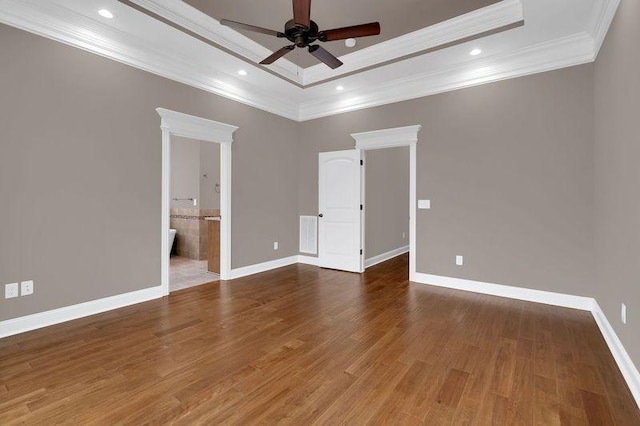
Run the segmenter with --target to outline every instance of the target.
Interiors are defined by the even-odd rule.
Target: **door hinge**
[[[363,251],[364,250],[360,249],[360,255],[363,255]]]
[[[361,203],[360,208],[361,212],[363,210],[363,206]]]

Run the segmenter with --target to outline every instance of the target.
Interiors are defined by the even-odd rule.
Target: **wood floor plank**
[[[218,282],[175,292],[168,297],[0,340],[0,424],[368,424],[410,425],[425,424],[483,425],[488,424],[603,424],[640,425],[640,413],[590,313],[407,282],[409,257],[404,255],[375,266],[361,275],[295,265],[229,282]]]

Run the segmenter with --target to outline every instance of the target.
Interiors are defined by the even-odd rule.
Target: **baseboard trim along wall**
[[[232,269],[230,275],[230,279],[232,280],[259,273],[298,263],[298,255],[288,257],[274,260],[239,268]]]
[[[558,293],[504,285],[487,283],[464,279],[441,276],[421,273],[417,273],[413,282],[473,292],[526,301],[546,304],[582,310],[591,311],[593,304],[593,298],[588,297],[576,296]]]
[[[570,295],[558,293],[469,280],[421,273],[417,273],[413,282],[417,283],[472,292],[532,302],[582,310],[591,312],[597,325],[623,376],[636,402],[640,408],[640,374],[614,330],[597,302],[594,298]]]
[[[597,324],[618,366],[621,371],[630,390],[639,408],[640,406],[640,373],[634,364],[604,313],[594,298],[592,313]]]
[[[592,298],[476,281],[421,273],[417,273],[413,282],[418,283],[526,301],[583,310],[591,312],[636,402],[640,407],[640,374],[596,300]],[[158,286],[61,308],[0,322],[0,338],[6,337],[41,328],[163,297],[162,287]],[[296,255],[231,270],[231,280],[268,271],[297,263],[318,266],[318,257]],[[367,260],[365,265],[372,266],[409,251],[407,246]]]
[[[0,338],[6,337],[85,317],[120,308],[163,297],[161,286],[158,286],[122,294],[73,305],[4,321],[0,322]]]
[[[370,267],[386,261],[398,256],[409,252],[411,246],[404,246],[370,258],[365,260],[365,269]]]
[[[319,266],[319,259],[320,258],[311,256],[299,255],[298,258],[298,263],[302,264],[315,266]]]

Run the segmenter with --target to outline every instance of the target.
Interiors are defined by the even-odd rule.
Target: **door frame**
[[[221,216],[220,261],[221,280],[228,280],[231,276],[231,175],[233,134],[239,127],[162,108],[156,109],[161,118],[162,142],[162,199],[161,240],[161,282],[162,292],[165,297],[170,291],[170,257],[169,248],[171,172],[171,137],[175,136],[216,143],[221,146],[220,165],[221,174],[220,179],[221,193],[220,212]]]
[[[351,136],[355,141],[355,148],[362,151],[366,158],[366,151],[380,149],[409,146],[410,150],[410,156],[409,211],[409,243],[410,248],[409,255],[409,280],[415,281],[417,268],[416,263],[416,225],[417,203],[417,152],[418,132],[422,129],[421,125],[408,126],[351,134]],[[361,188],[361,198],[364,204],[365,180],[363,177]],[[365,248],[365,233],[363,228],[362,235],[362,247]],[[362,217],[362,221],[361,225],[364,229],[366,210]]]

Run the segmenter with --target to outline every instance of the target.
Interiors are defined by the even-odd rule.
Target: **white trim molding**
[[[296,255],[288,257],[274,260],[239,268],[234,269],[231,271],[229,279],[233,280],[244,277],[264,272],[283,267],[299,263],[299,256]]]
[[[365,268],[368,268],[409,252],[410,250],[410,246],[405,246],[381,254],[376,256],[374,256],[365,260]]]
[[[596,300],[593,300],[592,313],[597,324],[627,384],[639,408],[640,406],[640,373],[634,364],[619,338],[602,310]]]
[[[308,265],[314,266],[318,266],[320,265],[318,257],[302,255],[298,255],[298,263]]]
[[[317,83],[343,75],[352,73],[384,63],[388,63],[409,56],[467,39],[524,21],[523,6],[521,0],[503,0],[496,3],[448,20],[371,46],[340,57],[344,65],[336,70],[331,70],[322,64],[318,64],[303,70],[303,86]]]
[[[169,294],[170,275],[169,270],[169,239],[171,184],[171,136],[177,136],[221,144],[221,178],[220,183],[221,191],[220,211],[221,215],[220,264],[221,280],[231,279],[231,184],[232,150],[233,134],[238,127],[161,108],[156,109],[161,118],[162,142],[162,198],[161,249],[161,284],[164,296]]]
[[[49,326],[73,320],[132,305],[163,297],[163,291],[160,285],[136,291],[95,300],[47,311],[0,322],[0,338],[6,337]]]
[[[412,281],[420,284],[424,284],[490,295],[520,300],[570,308],[582,310],[591,311],[593,306],[593,299],[589,297],[585,297],[532,289],[483,282],[465,279],[434,275],[422,273],[416,273]]]
[[[417,179],[417,150],[418,134],[422,127],[421,125],[408,126],[367,132],[355,133],[351,135],[355,142],[355,149],[363,151],[404,146],[409,146],[410,151],[409,168],[410,178],[409,199],[409,248],[409,277],[412,281],[416,273],[416,237]],[[365,247],[364,232],[363,235],[362,247]]]
[[[280,76],[304,86],[320,82],[414,54],[515,24],[524,20],[523,6],[521,0],[504,0],[434,25],[374,45],[340,57],[345,65],[335,71],[321,64],[301,69],[292,62],[283,58],[271,65],[271,69]],[[172,0],[130,0],[134,3],[216,44],[232,51],[254,63],[258,63],[272,52],[243,34],[228,27],[223,26],[214,18],[185,3]]]
[[[120,19],[107,22],[100,20],[91,6],[79,0],[0,0],[0,22],[64,43],[292,120],[303,121],[339,114],[581,64],[594,61],[621,0],[593,0],[592,14],[584,18],[584,30],[569,30],[552,38],[540,32],[545,25],[532,19],[544,19],[544,13],[526,15],[528,25],[508,33],[493,34],[478,41],[488,45],[481,57],[470,57],[467,50],[469,43],[447,43],[448,48],[406,56],[407,52],[426,48],[422,43],[424,37],[439,28],[436,44],[516,19],[528,3],[524,0],[505,0],[434,26],[343,56],[346,65],[334,72],[320,64],[303,70],[283,59],[270,67],[271,73],[238,57],[262,58],[267,49],[182,2],[171,0],[131,0],[201,36],[206,37],[237,54],[233,55],[181,32],[163,23],[121,4]],[[389,55],[403,50],[402,60],[389,63]],[[251,78],[238,78],[238,68],[247,68]],[[345,87],[344,91],[334,91],[336,84]],[[129,25],[119,25],[126,15]],[[303,89],[299,84],[312,84]],[[535,28],[530,35],[527,28]],[[388,48],[389,43],[399,48]]]
[[[450,277],[421,273],[416,273],[411,281],[416,283],[477,293],[525,301],[575,309],[591,312],[597,325],[623,376],[636,402],[640,408],[640,374],[613,328],[597,302],[594,298],[511,286]]]

